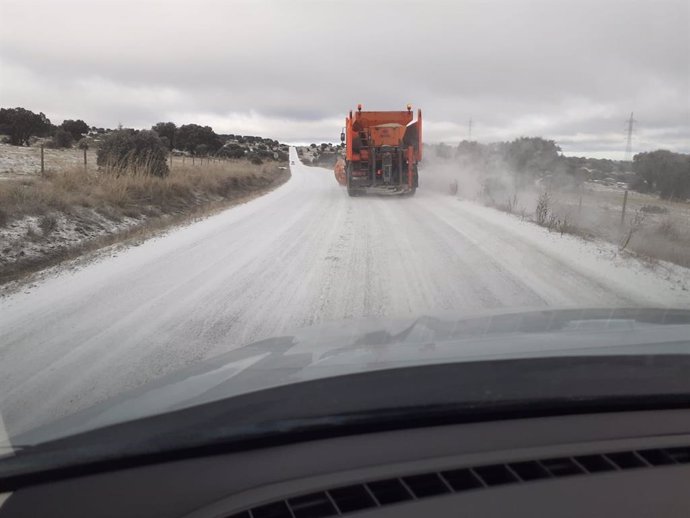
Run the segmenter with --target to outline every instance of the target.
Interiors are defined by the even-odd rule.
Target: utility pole
[[[472,118],[470,118],[468,128],[469,129],[468,134],[468,140],[471,141],[472,141],[472,127],[473,123]]]
[[[624,157],[625,161],[630,161],[632,157],[632,136],[634,123],[637,122],[633,117],[633,113],[632,111],[629,118],[627,121],[627,137],[626,148]]]

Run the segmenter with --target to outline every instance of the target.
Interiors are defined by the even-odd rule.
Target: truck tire
[[[346,168],[347,188],[348,195],[351,197],[355,197],[360,195],[361,193],[362,192],[358,189],[352,186],[351,183],[352,173],[351,168],[348,163],[348,167]]]

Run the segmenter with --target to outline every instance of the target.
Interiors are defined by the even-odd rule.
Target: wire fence
[[[5,144],[0,144],[0,179],[19,178],[27,176],[33,176],[64,171],[74,171],[82,168],[85,172],[95,173],[99,171],[97,163],[97,149],[92,147],[87,149],[70,148],[62,149],[51,148],[43,145],[26,147],[12,146]],[[179,167],[196,167],[217,164],[233,160],[225,157],[197,156],[169,153],[167,160],[168,165],[171,169]]]
[[[587,239],[602,239],[617,244],[620,249],[639,253],[648,258],[661,259],[690,268],[690,203],[662,199],[655,195],[641,193],[626,189],[611,188],[593,184],[589,184],[579,189],[566,191],[519,192],[493,200],[488,204],[504,211],[515,214],[557,232],[578,235]]]

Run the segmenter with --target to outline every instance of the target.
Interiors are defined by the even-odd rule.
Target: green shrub
[[[55,132],[52,138],[46,143],[47,147],[60,149],[65,148],[71,148],[73,143],[73,139],[72,134],[60,127],[58,127]]]
[[[89,132],[89,126],[82,120],[64,120],[60,127],[71,134],[74,140],[78,140],[80,139]]]
[[[47,135],[51,127],[51,121],[42,113],[37,114],[21,107],[15,108],[0,108],[0,133],[5,134],[9,137],[9,143],[13,145],[28,145],[29,139],[33,136],[43,136]]]
[[[139,131],[128,129],[121,129],[112,132],[104,138],[98,150],[97,157],[97,164],[109,172],[113,172],[117,174],[140,174],[164,177],[169,174],[167,159],[168,150],[165,145],[154,131],[144,130]]]
[[[216,153],[220,156],[230,158],[240,158],[244,157],[245,153],[245,148],[238,144],[232,143],[228,143]]]
[[[210,126],[202,126],[195,124],[187,124],[179,127],[175,132],[174,141],[175,148],[196,154],[197,146],[204,145],[205,153],[214,152],[222,147],[222,142],[218,136]]]
[[[176,125],[172,122],[159,122],[152,127],[152,130],[156,132],[164,143],[168,146],[169,149],[173,149],[176,143],[175,140],[175,134],[177,130]]]

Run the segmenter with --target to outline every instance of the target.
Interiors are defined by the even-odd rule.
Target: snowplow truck
[[[346,187],[350,196],[368,194],[414,195],[418,185],[418,175],[417,166],[422,158],[422,115],[419,109],[417,113],[417,120],[413,122],[414,115],[410,104],[405,111],[362,111],[362,106],[358,105],[356,112],[351,111],[345,121],[345,127],[341,135],[341,141],[345,146],[345,155],[336,162],[335,175],[337,182]]]

